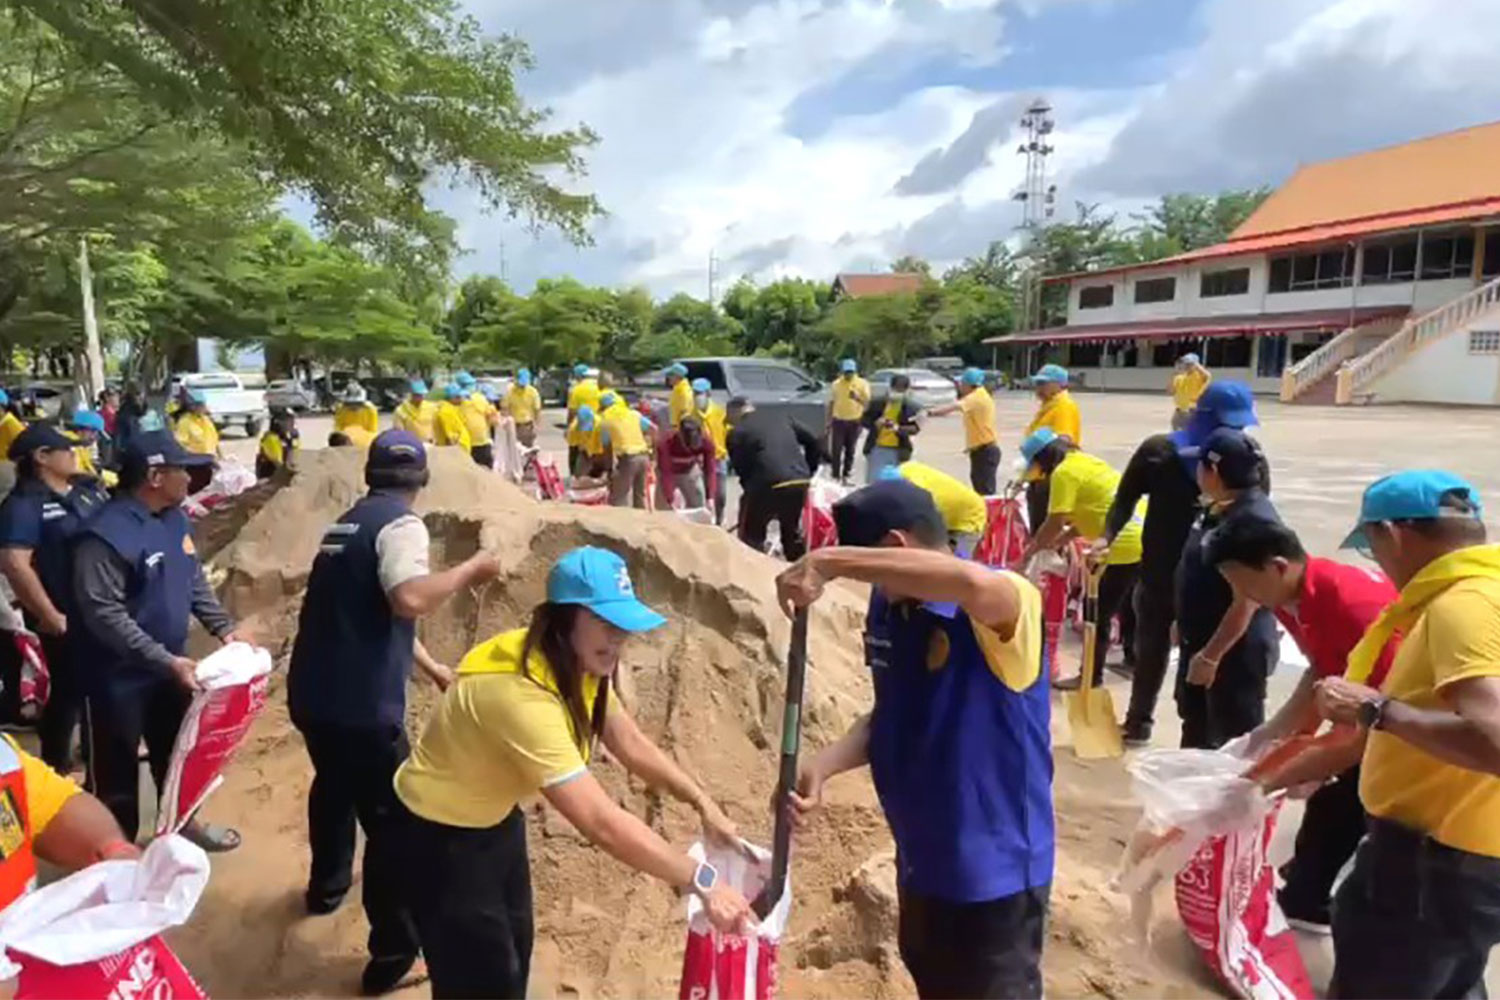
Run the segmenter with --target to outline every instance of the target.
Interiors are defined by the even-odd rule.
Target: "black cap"
[[[162,430],[144,432],[131,437],[121,457],[122,472],[138,472],[149,468],[164,467],[190,468],[211,465],[216,461],[213,455],[192,452],[183,447],[170,432]]]
[[[29,426],[16,437],[8,449],[7,457],[14,462],[23,456],[33,454],[39,450],[63,450],[73,448],[76,443],[51,424],[37,423]]]
[[[1239,429],[1222,428],[1210,434],[1198,451],[1200,461],[1214,469],[1223,481],[1224,485],[1231,489],[1246,489],[1261,485],[1261,469],[1264,459],[1259,443]]]
[[[923,533],[932,538],[942,538],[945,534],[944,523],[930,493],[907,480],[899,479],[881,481],[859,489],[833,505],[833,513],[840,545],[871,547],[878,545],[893,529]]]

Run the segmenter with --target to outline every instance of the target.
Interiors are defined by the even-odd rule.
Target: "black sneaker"
[[[368,997],[379,996],[393,991],[410,972],[416,961],[416,955],[391,958],[371,958],[363,970],[361,981],[361,994]]]
[[[1288,924],[1295,929],[1310,934],[1321,936],[1331,936],[1331,907],[1327,904],[1320,906],[1304,906],[1294,899],[1289,899],[1284,888],[1277,895],[1278,903]]]
[[[1127,721],[1122,728],[1122,742],[1127,747],[1139,748],[1150,745],[1152,734],[1152,724]]]
[[[343,893],[333,896],[308,894],[304,896],[306,912],[310,915],[317,916],[328,915],[339,909],[345,897]]]

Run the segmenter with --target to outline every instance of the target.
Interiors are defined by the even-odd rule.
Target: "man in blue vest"
[[[139,745],[144,738],[158,794],[163,786],[173,746],[194,691],[199,690],[195,661],[185,655],[190,622],[195,617],[212,635],[226,643],[234,639],[234,624],[205,578],[181,504],[188,494],[190,470],[214,463],[213,455],[189,453],[169,431],[157,430],[137,433],[123,452],[118,493],[81,529],[73,554],[72,585],[76,625],[70,614],[68,631],[84,692],[90,743],[88,767],[91,790],[112,811],[126,836],[133,840],[139,825]],[[240,843],[237,832],[192,824],[183,833],[207,850],[229,850]]]
[[[867,764],[897,846],[900,952],[921,997],[1028,998],[1043,994],[1040,967],[1055,849],[1048,686],[1041,674],[1041,597],[1023,577],[956,558],[947,549],[947,532],[930,494],[906,480],[870,484],[834,506],[840,546],[812,551],[779,576],[777,596],[788,613],[817,599],[827,582],[841,577],[873,584],[864,641],[874,684],[875,706],[843,737],[803,763],[791,804],[800,823],[817,809],[826,779]]]
[[[454,593],[495,578],[500,564],[485,552],[437,574],[429,569],[429,532],[411,507],[429,477],[424,443],[407,430],[386,430],[372,441],[364,473],[369,492],[326,531],[310,574],[289,669],[288,694],[291,717],[304,739],[316,774],[309,791],[311,869],[305,904],[311,914],[327,914],[337,909],[352,883],[356,820],[366,833],[362,901],[370,924],[369,959],[361,984],[366,996],[393,989],[413,966],[419,950],[414,924],[399,895],[402,865],[421,861],[393,856],[389,826],[400,808],[393,789],[394,772],[410,752],[404,728],[407,681],[414,663],[442,689],[452,680],[451,670],[435,662],[416,639],[415,620],[437,608]]]

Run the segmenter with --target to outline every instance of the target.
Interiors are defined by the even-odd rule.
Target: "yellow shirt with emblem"
[[[471,447],[471,441],[463,415],[459,406],[451,401],[445,401],[438,406],[434,427],[434,443],[438,446],[457,446],[467,450]]]
[[[434,439],[437,410],[436,404],[424,399],[420,405],[415,404],[408,398],[398,406],[393,416],[393,426],[397,429],[408,431],[416,436],[425,443],[432,443]]]
[[[26,752],[8,735],[3,735],[3,740],[7,748],[19,759],[24,779],[27,817],[33,838],[46,829],[70,799],[79,794],[81,790],[73,781],[58,774],[38,758]],[[10,804],[0,797],[0,849],[8,856],[20,843],[14,839],[22,835],[19,817],[14,815]]]
[[[175,437],[184,448],[193,453],[212,455],[217,453],[219,442],[219,433],[211,417],[206,413],[184,412],[177,419],[174,429]]]
[[[1041,427],[1050,427],[1057,435],[1070,437],[1073,442],[1081,447],[1081,416],[1076,402],[1068,390],[1062,390],[1040,405],[1035,416],[1026,429],[1025,435],[1029,436]]]
[[[1176,409],[1185,411],[1195,408],[1198,399],[1212,380],[1211,374],[1202,369],[1193,369],[1174,375],[1172,380],[1171,391]]]
[[[597,412],[599,408],[599,398],[601,394],[601,390],[596,379],[592,378],[585,378],[574,384],[568,392],[567,407],[569,413],[576,413],[581,406],[588,405]]]
[[[671,426],[675,429],[684,417],[694,412],[695,407],[694,396],[690,381],[686,378],[680,378],[673,387],[669,401],[669,416]]]
[[[616,456],[644,455],[650,451],[641,422],[641,415],[627,408],[611,407],[598,422],[601,441]]]
[[[892,425],[899,425],[903,404],[902,400],[892,400],[885,405],[876,439],[876,446],[887,448],[898,448],[900,444],[900,438],[893,426],[886,426],[886,422]]]
[[[368,430],[372,435],[378,433],[379,421],[378,411],[370,403],[352,404],[341,404],[334,414],[334,430],[347,432],[348,427],[355,426]]]
[[[491,442],[491,416],[497,413],[495,407],[479,393],[475,392],[462,400],[459,404],[472,447]]]
[[[470,650],[459,664],[457,680],[444,695],[395,778],[396,793],[409,810],[433,822],[465,828],[486,828],[498,824],[521,802],[583,773],[591,754],[590,742],[579,734],[558,689],[551,666],[537,648],[532,650],[524,673],[520,665],[527,629],[502,633]],[[591,718],[600,681],[585,673],[581,689],[585,714]],[[607,711],[617,711],[617,701],[611,697]]]
[[[543,407],[539,392],[534,385],[525,386],[513,385],[507,394],[505,402],[508,413],[517,424],[524,424],[535,422]]]
[[[1360,797],[1368,814],[1390,820],[1425,834],[1447,846],[1490,857],[1500,857],[1500,777],[1447,763],[1388,733],[1377,730],[1369,733],[1361,768]],[[1400,646],[1381,689],[1385,695],[1414,707],[1440,711],[1451,710],[1441,693],[1449,684],[1476,677],[1500,677],[1500,580],[1477,578],[1462,580],[1435,597]]]
[[[0,418],[0,458],[8,457],[9,449],[14,440],[26,429],[27,424],[8,410]]]
[[[1107,515],[1113,503],[1121,476],[1103,460],[1079,451],[1072,451],[1061,461],[1050,476],[1048,514],[1068,515],[1082,538],[1093,540],[1104,534]],[[1108,565],[1130,565],[1140,562],[1142,555],[1142,532],[1147,502],[1143,497],[1134,514],[1110,546]]]
[[[265,433],[261,438],[259,452],[269,461],[277,465],[284,465],[288,459],[288,451],[282,438],[273,430]],[[300,450],[300,438],[293,438],[291,448],[294,452]]]
[[[1004,684],[1013,691],[1025,691],[1037,682],[1040,674],[1043,634],[1041,593],[1035,585],[1021,575],[1008,571],[999,571],[1015,584],[1021,612],[1011,637],[1003,638],[994,630],[971,619],[973,632],[992,672]]]
[[[727,413],[724,407],[711,400],[707,409],[697,411],[715,446],[716,458],[721,461],[727,459]]]
[[[901,464],[898,470],[902,477],[925,490],[931,495],[948,531],[955,534],[978,534],[985,530],[988,520],[987,506],[981,495],[957,479],[921,462],[909,461]]]
[[[834,420],[857,421],[862,418],[871,398],[871,390],[867,381],[857,375],[837,378],[830,387],[831,415]]]
[[[965,434],[965,449],[971,451],[996,442],[997,438],[995,426],[995,404],[991,395],[985,387],[979,386],[973,389],[960,400],[958,404],[962,415]]]

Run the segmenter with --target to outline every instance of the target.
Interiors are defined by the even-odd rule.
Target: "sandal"
[[[185,839],[209,853],[223,853],[235,850],[241,845],[242,839],[238,831],[234,829],[214,824],[199,823],[194,821],[184,826],[180,833]]]

